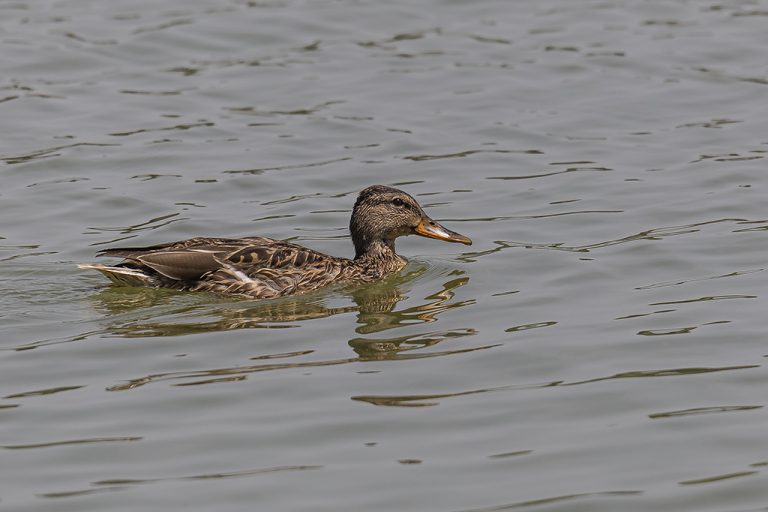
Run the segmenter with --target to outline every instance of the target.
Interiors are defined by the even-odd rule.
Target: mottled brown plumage
[[[395,253],[395,238],[412,234],[471,245],[469,238],[446,229],[426,215],[414,198],[399,189],[378,185],[363,189],[355,203],[350,223],[350,230],[355,249],[355,259],[348,259],[326,255],[296,244],[264,237],[226,238],[195,238],[166,244],[137,248],[118,248],[102,250],[97,256],[122,257],[123,261],[115,265],[85,264],[78,266],[100,271],[117,284],[133,286],[167,287],[181,290],[202,291],[253,298],[271,298],[310,291],[333,283],[350,282],[372,282],[403,268],[406,260]]]

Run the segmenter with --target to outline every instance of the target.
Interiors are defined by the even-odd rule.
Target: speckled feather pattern
[[[375,281],[403,268],[407,261],[395,253],[394,241],[396,237],[414,233],[419,223],[428,222],[444,229],[429,218],[413,198],[400,190],[382,186],[371,186],[360,193],[354,207],[350,228],[356,251],[355,259],[335,257],[290,242],[263,237],[225,238],[210,238],[202,237],[147,247],[105,249],[97,256],[120,257],[124,260],[116,265],[84,264],[79,267],[100,271],[118,285],[162,287],[193,291],[201,291],[252,298],[272,298],[311,291],[333,283]],[[443,239],[468,243],[467,238],[448,231],[461,239],[452,240],[446,235]]]

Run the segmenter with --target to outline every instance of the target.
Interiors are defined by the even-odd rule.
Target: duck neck
[[[385,239],[369,240],[355,241],[355,261],[361,261],[366,260],[377,261],[395,259],[398,257],[395,252],[395,246],[394,239],[387,240]]]
[[[356,251],[354,261],[357,265],[363,268],[374,269],[378,272],[388,273],[400,269],[405,264],[405,260],[396,253],[394,239],[377,239],[364,244],[355,243]]]

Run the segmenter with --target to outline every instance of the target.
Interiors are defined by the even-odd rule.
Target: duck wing
[[[121,257],[125,259],[120,265],[131,268],[138,268],[172,281],[189,283],[189,288],[194,290],[246,295],[252,297],[274,297],[294,292],[298,289],[313,289],[338,276],[337,259],[293,243],[262,237],[248,237],[238,239],[216,238],[197,238],[147,247],[121,248],[109,249],[99,252],[99,256]]]
[[[287,242],[278,242],[268,246],[250,245],[227,255],[220,268],[205,275],[194,289],[226,294],[235,294],[260,298],[276,297],[302,291],[309,291],[331,283],[338,278],[344,267],[341,259],[330,256]]]
[[[98,252],[96,256],[121,257],[131,259],[153,253],[191,250],[221,252],[235,251],[250,246],[269,246],[273,244],[282,244],[297,245],[262,237],[224,238],[195,237],[190,239],[174,242],[143,247],[127,247],[106,249]]]

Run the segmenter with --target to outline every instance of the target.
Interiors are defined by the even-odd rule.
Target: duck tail
[[[110,266],[92,263],[87,264],[79,264],[78,267],[84,269],[91,269],[99,271],[116,284],[126,286],[145,286],[154,287],[158,286],[156,279],[139,269],[117,266]]]

